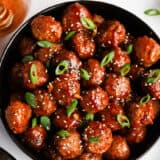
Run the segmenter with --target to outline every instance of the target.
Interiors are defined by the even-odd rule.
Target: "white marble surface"
[[[148,24],[148,25],[152,27],[152,28],[157,34],[160,38],[160,16],[153,17],[147,16],[143,13],[144,11],[145,10],[149,8],[155,8],[160,9],[160,0],[96,0],[98,1],[102,1],[116,5],[129,11],[135,14]],[[32,160],[18,148],[11,139],[5,129],[0,119],[0,146],[1,146],[9,152],[18,160]],[[27,16],[25,20],[26,20],[36,13],[52,5],[57,3],[64,2],[64,0],[31,0],[31,3],[29,11]],[[160,148],[160,139],[159,139],[154,146],[150,149],[148,153],[141,157],[140,160],[160,160],[160,152],[159,154]],[[0,56],[2,53],[2,51],[5,47],[13,33],[4,38],[0,38]]]

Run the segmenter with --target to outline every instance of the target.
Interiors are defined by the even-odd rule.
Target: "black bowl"
[[[43,155],[40,153],[35,153],[24,145],[20,140],[20,137],[13,134],[8,127],[4,116],[4,111],[8,103],[9,99],[9,93],[10,93],[8,76],[9,74],[10,69],[13,64],[18,58],[17,49],[18,43],[21,37],[26,34],[30,34],[30,23],[33,18],[32,18],[26,22],[14,35],[7,46],[1,58],[0,63],[0,106],[2,110],[2,118],[4,125],[6,128],[9,134],[18,146],[26,153],[31,157],[38,160],[44,159]],[[155,39],[159,44],[160,42],[158,36],[154,33],[150,27],[134,15],[120,8],[110,4],[100,2],[82,1],[79,3],[86,5],[86,6],[92,13],[96,13],[100,15],[101,15],[107,19],[116,19],[122,22],[125,26],[128,32],[130,32],[134,37],[146,35],[151,37]],[[156,121],[155,121],[154,125],[149,127],[146,139],[142,144],[133,147],[132,149],[132,153],[130,159],[136,159],[138,158],[152,147],[152,146],[158,138],[160,134],[160,124],[159,126],[160,117],[157,117]],[[35,16],[39,15],[40,14],[46,15],[50,15],[54,16],[57,20],[60,20],[64,10],[70,3],[66,2],[68,3],[62,3],[51,7],[42,11],[36,15]]]

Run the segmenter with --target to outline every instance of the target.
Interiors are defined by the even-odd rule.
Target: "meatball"
[[[143,104],[142,104],[134,102],[130,104],[128,109],[129,109],[128,113],[132,123],[134,125],[142,126],[147,125],[152,125],[159,111],[159,103],[158,101],[150,100],[147,103]]]
[[[37,107],[33,109],[33,111],[36,115],[37,116],[45,116],[43,115],[50,116],[56,109],[56,103],[52,95],[53,94],[51,94],[46,91],[41,89],[38,89],[34,91],[34,94],[36,98],[37,103]]]
[[[107,151],[111,145],[112,141],[112,133],[110,129],[111,128],[106,127],[106,125],[100,122],[90,122],[88,126],[85,129],[83,133],[83,138],[85,142],[85,146],[88,151],[92,153],[101,154]]]
[[[102,156],[98,154],[90,153],[83,153],[79,158],[79,160],[102,160]]]
[[[112,131],[116,131],[120,129],[121,129],[121,127],[119,123],[117,122],[116,118],[118,114],[124,115],[123,107],[119,104],[115,102],[111,102],[102,112],[100,112],[101,119],[103,123],[105,123],[107,127],[109,127]]]
[[[146,36],[142,36],[144,37],[138,37],[135,42],[134,47],[134,51],[137,58],[139,62],[145,66],[145,67],[149,67],[157,62],[160,58],[160,45],[153,39]]]
[[[32,32],[34,36],[37,40],[45,40],[50,42],[54,42],[53,43],[58,41],[59,40],[60,40],[62,33],[62,27],[60,23],[61,22],[56,21],[54,17],[50,16],[49,16],[40,15],[36,17],[32,20],[31,25]]]
[[[68,61],[69,65],[68,68],[69,69],[65,72],[71,74],[72,76],[73,77],[78,80],[79,78],[80,80],[80,75],[79,70],[82,65],[82,63],[79,59],[75,54],[74,52],[63,49],[59,54],[54,57],[52,61],[53,67],[53,68],[57,68],[56,67],[60,62],[64,60]]]
[[[23,77],[23,85],[24,85],[26,89],[34,89],[43,85],[48,81],[48,76],[47,71],[43,64],[40,61],[36,60],[32,60],[34,61],[30,61],[24,64]],[[32,82],[31,73],[34,76],[36,76],[36,81],[34,82]],[[32,69],[32,68],[34,68],[33,72]]]
[[[93,39],[89,34],[88,32],[84,31],[79,31],[81,32],[77,32],[72,38],[72,45],[74,50],[78,55],[80,58],[85,59],[89,58],[93,56],[95,51],[95,44]]]
[[[155,70],[150,70],[149,73],[145,74],[147,75],[144,81],[143,82],[144,86],[149,93],[155,98],[159,100],[160,100],[160,69],[153,69]],[[154,82],[147,82],[148,78],[150,78],[150,75],[153,74],[151,77],[152,78],[150,79],[155,78],[155,80]],[[158,72],[157,74],[155,73]],[[155,74],[155,77],[154,76]]]
[[[22,88],[23,84],[23,64],[19,63],[17,63],[12,67],[11,72],[10,80],[11,84],[10,84],[12,89],[16,89],[16,90],[20,88]]]
[[[118,75],[114,74],[109,74],[108,73],[107,78],[105,81],[104,87],[108,94],[110,98],[114,98],[114,99],[116,98],[118,100],[122,100],[122,101],[127,99],[130,95],[131,91],[131,88],[129,79],[123,76]]]
[[[104,23],[102,23],[99,27],[99,33],[97,38],[97,42],[103,46],[107,47],[112,46],[117,46],[125,40],[126,35],[126,31],[124,25],[119,22],[120,21],[114,20],[110,20],[108,21],[104,21]]]
[[[66,110],[62,108],[58,108],[54,114],[53,117],[53,124],[58,128],[64,129],[62,128],[68,129],[72,129],[80,127],[82,121],[82,117],[79,112],[78,110],[77,112],[77,110],[72,113],[71,116],[67,116]]]
[[[80,101],[80,104],[84,111],[91,113],[96,113],[103,110],[108,104],[108,96],[106,92],[100,87],[95,87],[97,88],[90,89],[86,91],[82,91],[82,97]]]
[[[114,72],[120,72],[121,69],[124,65],[132,63],[131,62],[130,57],[128,56],[126,52],[121,50],[121,48],[117,47],[116,46],[113,50],[115,54],[114,53],[113,64],[112,64]]]
[[[60,44],[55,44],[53,45],[49,48],[41,48],[34,53],[35,58],[42,62],[45,66],[47,62],[52,58],[54,54],[59,53],[61,49],[62,49]]]
[[[37,151],[41,150],[45,145],[46,141],[47,134],[46,130],[42,127],[38,125],[32,128],[30,128],[25,132],[24,136],[24,140],[27,145],[33,149]]]
[[[80,138],[80,134],[75,130],[64,130],[68,133],[67,136],[66,136],[62,138],[61,136],[57,135],[55,138],[55,143],[57,150],[61,156],[65,159],[70,159],[75,158],[81,155],[82,151],[82,146],[81,144],[82,142]]]
[[[81,24],[80,20],[81,17],[85,17],[91,19],[92,19],[92,15],[91,14],[86,7],[78,3],[73,3],[75,4],[72,4],[65,9],[64,14],[62,18],[62,23],[64,32],[74,31],[85,30],[87,29]]]
[[[12,102],[6,109],[5,112],[5,116],[9,127],[13,132],[15,134],[19,134],[23,133],[26,129],[28,125],[31,115],[31,110],[30,106],[26,105],[28,104],[23,103],[20,101],[16,101]]]
[[[62,105],[66,107],[71,104],[74,98],[78,95],[80,95],[80,86],[79,82],[70,76],[70,74],[64,74],[62,75],[61,75],[55,79],[52,83],[53,83],[53,96],[58,104]]]
[[[129,158],[130,154],[130,149],[125,139],[125,138],[122,137],[118,135],[119,136],[113,136],[113,141],[111,146],[107,152],[106,151],[105,156],[108,158],[106,159],[113,160],[125,160]]]
[[[132,126],[129,130],[125,135],[126,139],[129,144],[135,144],[136,142],[136,144],[141,142],[145,140],[143,139],[145,139],[147,130],[146,127],[142,126],[132,125]]]
[[[24,37],[20,40],[19,47],[19,51],[22,56],[29,55],[33,53],[33,52],[36,47],[36,45],[32,39],[28,37]]]
[[[86,64],[85,63],[83,68],[88,72],[90,77],[89,76],[89,80],[83,80],[83,82],[82,82],[84,86],[95,86],[100,85],[103,81],[105,77],[105,71],[104,67],[100,66],[100,64],[98,60],[94,59],[89,59]]]

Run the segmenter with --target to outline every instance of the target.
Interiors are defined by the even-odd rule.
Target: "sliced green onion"
[[[51,126],[51,121],[49,117],[47,116],[41,116],[40,119],[40,123],[46,130],[50,130]]]
[[[149,74],[146,80],[147,83],[155,83],[160,77],[160,69],[154,69],[156,70],[152,70]]]
[[[96,28],[96,26],[92,20],[86,17],[81,17],[80,20],[83,26],[87,29],[91,30],[95,30]]]
[[[74,99],[72,103],[67,107],[67,111],[65,112],[67,112],[67,116],[70,117],[73,112],[75,111],[78,104],[78,100]]]
[[[37,118],[35,117],[33,118],[32,119],[32,127],[33,129],[36,125],[37,127]]]
[[[130,64],[125,64],[120,70],[120,74],[123,76],[127,75],[129,72],[131,68]]]
[[[156,9],[148,9],[144,11],[145,14],[151,16],[155,16],[160,15],[160,10]]]
[[[85,116],[86,121],[87,120],[89,120],[93,121],[94,119],[94,114],[92,113],[87,113]]]
[[[64,40],[68,40],[76,34],[76,31],[71,31],[65,36]]]
[[[133,45],[131,44],[130,43],[127,47],[126,53],[128,54],[128,55],[132,53],[133,49]]]
[[[26,92],[24,98],[25,96],[25,100],[27,104],[34,108],[38,107],[37,106],[37,102],[36,98],[34,94],[30,92]]]
[[[57,132],[57,135],[61,137],[61,138],[65,138],[70,136],[70,133],[66,130],[61,130]]]
[[[140,101],[140,105],[143,105],[147,103],[151,98],[151,97],[148,93],[147,95],[141,98]]]
[[[50,66],[50,60],[47,60],[46,63],[46,68],[49,68]]]
[[[64,60],[60,62],[57,66],[55,72],[56,75],[60,75],[65,73],[68,69],[69,65],[69,62],[66,60]]]
[[[30,79],[32,84],[38,83],[36,82],[38,81],[37,74],[37,68],[35,64],[32,64],[30,68]]]
[[[99,138],[97,137],[91,137],[87,140],[92,143],[96,143],[99,142]]]
[[[52,46],[54,44],[48,41],[37,41],[37,43],[36,44],[40,47],[44,48],[48,48]]]
[[[107,64],[111,63],[113,59],[115,54],[114,51],[112,51],[108,53],[102,60],[100,64],[102,67],[107,65]]]
[[[25,63],[33,60],[35,58],[31,55],[25,55],[27,56],[23,57],[22,62]]]
[[[120,126],[124,128],[125,127],[130,128],[130,122],[127,116],[120,114],[118,114],[116,118],[118,123],[120,124]]]
[[[85,80],[89,80],[90,79],[90,75],[87,70],[86,70],[82,68],[80,70],[80,74],[83,79]]]

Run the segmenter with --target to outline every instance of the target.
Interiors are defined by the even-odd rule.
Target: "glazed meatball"
[[[119,21],[115,20],[108,20],[110,21],[106,21],[100,25],[99,29],[99,33],[97,38],[97,42],[103,46],[107,47],[112,46],[117,46],[125,40],[126,33],[125,28]]]
[[[13,132],[15,134],[19,134],[23,133],[26,129],[28,125],[31,115],[31,110],[30,106],[26,105],[28,104],[23,103],[20,101],[15,101],[13,102],[6,108],[5,113],[5,117],[7,121],[9,127]]]
[[[19,51],[22,56],[29,55],[33,53],[33,52],[36,47],[36,45],[32,39],[28,37],[24,37],[20,40],[19,47]]]
[[[132,126],[129,130],[125,136],[126,139],[129,144],[135,144],[136,142],[136,144],[144,141],[144,138],[145,140],[147,130],[146,127],[142,126],[140,126],[132,125]]]
[[[56,111],[53,116],[53,123],[57,128],[66,129],[72,129],[80,127],[82,121],[82,117],[79,112],[78,110],[74,111],[71,115],[72,116],[67,116],[67,113],[65,109],[59,107]]]
[[[24,69],[22,75],[23,73],[23,83],[26,89],[34,89],[43,85],[48,81],[48,74],[46,69],[43,64],[40,61],[36,60],[32,60],[34,61],[30,61],[24,64]],[[34,75],[36,74],[36,78],[37,77],[35,82],[33,82],[31,81],[32,77],[31,79],[31,74]],[[32,73],[32,68],[34,68],[34,70]]]
[[[100,64],[98,60],[94,59],[89,59],[86,64],[85,63],[83,68],[88,72],[90,77],[89,76],[89,80],[83,80],[83,82],[82,82],[85,87],[88,86],[96,86],[102,84],[103,81],[105,77],[105,71],[104,67],[100,66]]]
[[[60,23],[61,22],[56,21],[54,17],[50,16],[46,16],[40,15],[36,17],[32,20],[31,25],[32,32],[34,36],[37,40],[45,40],[50,42],[54,42],[53,43],[58,41],[59,40],[60,40],[62,33],[62,27]]]
[[[130,58],[125,51],[122,51],[121,48],[117,47],[116,46],[113,50],[114,52],[114,56],[112,65],[114,72],[118,72],[117,73],[121,71],[119,70],[123,69],[121,68],[127,64],[130,64],[131,62]]]
[[[80,86],[79,82],[70,76],[70,74],[63,74],[56,78],[53,82],[53,96],[58,104],[62,105],[66,107],[71,104],[74,98],[78,95],[80,95]]]
[[[81,156],[82,150],[82,146],[81,144],[82,142],[80,138],[80,134],[77,131],[73,130],[66,130],[68,133],[68,135],[62,138],[61,136],[57,135],[55,138],[55,142],[57,150],[61,156],[65,159],[70,159],[78,157],[80,154]]]
[[[109,74],[108,73],[107,78],[105,81],[104,87],[108,94],[110,98],[114,98],[114,99],[116,98],[118,100],[122,100],[122,101],[126,99],[130,96],[131,90],[130,82],[129,79],[123,76],[118,75],[114,74]]]
[[[157,62],[160,58],[160,45],[153,39],[146,36],[142,36],[144,37],[138,37],[135,42],[134,47],[134,51],[137,58],[139,62],[145,66],[145,67],[149,67]]]
[[[90,113],[96,113],[103,110],[108,104],[108,96],[106,92],[100,87],[95,87],[97,88],[90,89],[86,91],[82,91],[82,95],[81,95],[82,97],[80,101],[80,104],[83,110]]]
[[[105,156],[108,158],[106,159],[113,160],[125,160],[129,158],[130,154],[130,149],[125,139],[126,138],[124,138],[120,136],[113,136],[113,141],[111,146],[107,152],[106,151]]]
[[[102,112],[100,112],[101,121],[106,124],[106,126],[110,128],[112,131],[116,131],[120,129],[121,129],[121,127],[119,123],[117,122],[116,118],[118,114],[124,115],[123,107],[119,104],[115,102],[111,102]]]
[[[85,129],[83,133],[83,138],[85,142],[85,146],[88,151],[92,153],[99,154],[101,154],[107,151],[111,145],[112,141],[112,133],[110,129],[111,128],[106,127],[106,125],[100,122],[90,122],[88,126]]]
[[[44,90],[40,89],[38,89],[34,91],[34,94],[36,98],[37,103],[37,107],[33,109],[33,113],[34,112],[36,116],[45,116],[43,115],[50,116],[56,109],[56,103],[53,97],[53,95]]]
[[[134,102],[129,105],[128,109],[129,109],[128,113],[132,123],[134,125],[142,126],[147,125],[152,125],[159,111],[159,103],[158,101],[150,100],[147,103],[143,104],[142,104]]]
[[[34,53],[35,58],[42,62],[45,66],[46,64],[49,60],[52,60],[50,59],[54,56],[52,55],[59,53],[61,49],[62,49],[60,44],[55,44],[53,45],[49,48],[41,48]]]
[[[24,136],[24,140],[27,145],[31,148],[37,151],[38,151],[44,147],[45,146],[47,134],[45,129],[42,127],[38,125],[32,128],[30,128],[25,132]]]
[[[153,69],[155,70],[150,70],[148,74],[147,72],[145,78],[143,82],[144,88],[146,88],[147,91],[155,98],[160,100],[160,69]],[[151,82],[147,81],[150,79],[148,78],[155,78],[155,81]],[[152,73],[152,77],[151,75]]]
[[[91,13],[90,13],[86,7],[78,3],[73,3],[75,4],[72,4],[65,9],[64,14],[62,18],[62,23],[64,32],[74,31],[85,30],[87,29],[81,24],[80,20],[81,17],[85,17],[91,19],[92,19]]]
[[[79,160],[102,160],[102,156],[98,154],[90,153],[83,153],[79,158]]]
[[[95,44],[93,38],[90,36],[88,32],[84,31],[79,31],[81,32],[77,32],[72,38],[72,45],[74,50],[78,55],[81,59],[85,59],[89,58],[93,56],[95,51]]]
[[[52,61],[53,67],[53,68],[57,68],[56,67],[60,62],[64,60],[68,61],[69,65],[68,68],[69,69],[65,72],[71,74],[72,76],[73,77],[78,80],[79,78],[80,80],[80,75],[79,70],[82,65],[82,63],[78,57],[76,56],[74,52],[70,51],[63,49],[65,50],[62,50],[59,54],[54,57]]]
[[[18,88],[24,88],[22,87],[23,85],[23,64],[19,63],[17,63],[12,67],[11,72],[11,76],[10,77],[11,81],[10,79],[11,84],[11,88],[14,89],[18,90]]]

